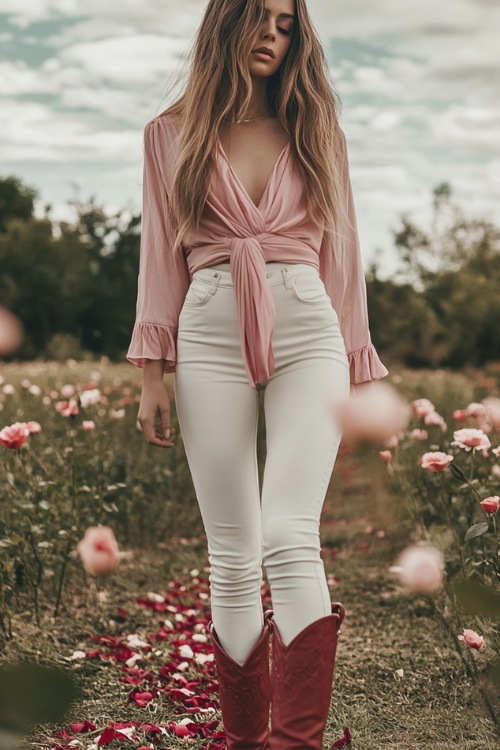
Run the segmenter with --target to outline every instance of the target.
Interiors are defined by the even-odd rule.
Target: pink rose
[[[465,420],[467,416],[467,411],[458,409],[453,412],[453,417],[456,421],[460,421]]]
[[[82,560],[85,569],[94,576],[109,572],[115,568],[119,561],[120,557],[119,547],[117,541],[111,528],[103,526],[89,527],[85,533],[84,538],[78,543],[77,548]]]
[[[491,474],[492,472],[492,476],[499,477],[500,477],[500,465],[498,464],[494,464],[492,467]]]
[[[470,416],[478,418],[484,416],[486,409],[483,403],[471,402],[466,408],[466,414]]]
[[[385,440],[384,446],[389,449],[394,448],[398,446],[399,442],[398,436],[394,433],[386,442]]]
[[[463,629],[463,635],[459,635],[458,639],[466,643],[466,645],[470,647],[478,650],[483,647],[484,643],[484,638],[480,635],[474,631],[470,629]]]
[[[79,411],[77,400],[71,397],[69,401],[60,401],[55,404],[56,410],[60,412],[63,416],[68,417],[68,416],[73,417],[77,415]]]
[[[460,430],[454,431],[453,435],[454,439],[451,443],[451,445],[456,445],[468,451],[472,450],[480,449],[484,450],[489,448],[491,444],[489,439],[481,429],[465,428]]]
[[[497,512],[499,508],[499,496],[491,496],[481,500],[480,504],[484,511],[489,514],[493,514]]]
[[[431,401],[425,398],[420,398],[412,401],[410,405],[413,412],[419,417],[423,417],[430,412],[434,410],[434,406]]]
[[[26,423],[30,433],[31,434],[37,433],[41,432],[42,428],[40,424],[38,422],[34,421],[29,421]]]
[[[394,470],[392,464],[392,455],[390,450],[381,450],[383,451],[379,451],[379,453],[381,457],[387,464],[387,471],[390,475],[394,475]]]
[[[83,430],[87,431],[91,431],[95,429],[95,424],[93,420],[83,420],[82,422],[82,426]]]
[[[116,409],[110,408],[109,411],[109,416],[111,420],[117,420],[122,419],[124,418],[126,413],[124,408],[120,408],[122,409]]]
[[[483,403],[485,407],[487,417],[493,426],[498,430],[500,430],[500,398],[491,396],[483,399]]]
[[[398,573],[401,582],[410,590],[416,592],[430,592],[436,589],[441,585],[444,566],[444,562],[442,554],[438,549],[432,546],[415,544],[408,547],[398,556],[396,565],[392,567],[392,570]]]
[[[355,444],[359,442],[382,444],[407,426],[409,415],[409,408],[407,403],[391,385],[373,380],[372,387],[358,389],[347,399],[337,402],[334,406],[334,415],[337,419],[342,430],[343,437],[347,444]]]
[[[493,428],[491,424],[485,418],[479,417],[477,420],[477,424],[478,428],[483,430],[486,434],[487,433],[491,432]]]
[[[444,421],[443,417],[435,411],[433,410],[427,413],[424,417],[425,424],[430,425],[443,425]]]
[[[491,451],[495,456],[500,457],[500,446],[498,446]]]
[[[98,404],[101,400],[101,391],[97,388],[86,388],[85,390],[81,391],[79,395],[80,401],[82,408],[87,408],[88,406]]]
[[[416,440],[423,440],[427,439],[428,435],[428,434],[427,430],[418,428],[415,428],[409,433],[410,437]]]
[[[0,430],[0,442],[6,447],[12,449],[18,449],[25,443],[30,434],[30,431],[26,422],[17,422]]]
[[[421,467],[432,471],[437,472],[445,470],[453,460],[454,456],[443,452],[435,451],[437,452],[428,452],[422,455],[420,461]]]

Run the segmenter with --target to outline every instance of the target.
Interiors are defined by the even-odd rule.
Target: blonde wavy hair
[[[223,121],[234,113],[237,118],[243,116],[250,101],[252,84],[248,68],[248,61],[253,42],[264,17],[264,0],[209,0],[187,61],[190,68],[184,91],[176,101],[157,116],[180,115],[183,121],[173,173],[170,195],[166,197],[168,213],[176,230],[176,239],[171,252],[178,252],[189,231],[197,231],[209,189],[211,173],[215,162],[216,141]],[[336,233],[347,217],[347,192],[345,188],[348,166],[345,139],[338,121],[341,103],[331,80],[325,55],[309,15],[305,0],[295,0],[295,20],[289,49],[278,71],[269,78],[267,86],[268,108],[278,119],[290,137],[290,147],[303,180],[309,214],[328,232]]]

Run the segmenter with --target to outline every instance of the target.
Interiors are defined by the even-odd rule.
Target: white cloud
[[[78,64],[90,76],[123,86],[132,87],[143,84],[152,78],[159,80],[166,76],[166,72],[174,67],[176,60],[184,48],[184,42],[179,39],[168,39],[155,34],[130,35],[75,44],[62,51],[60,56],[62,65],[68,64]]]
[[[498,35],[500,8],[493,0],[423,0],[410,6],[397,0],[377,0],[376,4],[361,0],[309,0],[308,7],[323,44],[332,52],[331,73],[343,102],[342,125],[347,137],[361,242],[366,262],[376,247],[385,247],[386,274],[395,262],[390,229],[396,225],[403,210],[417,220],[428,220],[433,186],[447,179],[467,210],[493,214],[500,197],[500,102],[498,96]],[[116,5],[90,0],[85,5],[69,0],[2,0],[2,14],[10,14],[0,36],[5,52],[0,64],[0,97],[3,117],[0,126],[0,157],[5,167],[39,188],[43,202],[53,203],[55,212],[65,216],[64,202],[72,196],[68,187],[76,182],[87,196],[94,194],[103,204],[141,207],[142,130],[146,122],[169,103],[163,98],[174,74],[181,70],[206,7],[206,0],[123,0]],[[43,38],[35,22],[45,21]]]

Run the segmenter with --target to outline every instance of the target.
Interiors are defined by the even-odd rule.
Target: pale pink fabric
[[[136,318],[127,359],[141,368],[147,359],[165,359],[164,372],[175,372],[178,319],[193,274],[196,270],[229,260],[237,306],[243,356],[249,383],[252,387],[267,380],[274,370],[272,338],[276,315],[272,293],[266,281],[266,261],[309,264],[317,268],[337,313],[349,360],[351,385],[382,378],[388,373],[370,340],[366,293],[350,178],[346,181],[351,227],[343,232],[344,239],[334,241],[313,222],[307,211],[302,180],[295,163],[290,142],[285,146],[276,162],[258,207],[252,201],[230,164],[218,138],[215,167],[212,172],[210,187],[198,233],[187,238],[181,252],[174,257],[170,250],[174,240],[174,231],[166,213],[165,194],[171,184],[173,162],[181,126],[181,118],[170,115],[155,117],[146,124],[144,131],[144,159],[142,225]]]

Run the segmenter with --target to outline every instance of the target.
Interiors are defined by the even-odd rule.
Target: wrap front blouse
[[[333,240],[311,218],[307,210],[301,176],[294,163],[290,141],[283,149],[276,162],[258,206],[253,202],[231,166],[218,138],[216,159],[198,233],[190,236],[175,256],[169,251],[176,237],[166,210],[165,195],[171,183],[177,136],[180,130],[180,117],[160,115],[149,121],[144,130],[143,202],[136,318],[126,359],[141,368],[147,359],[164,360],[164,372],[174,372],[176,367],[176,347],[179,315],[194,272],[199,269],[229,260],[238,313],[242,352],[249,383],[252,387],[267,380],[274,370],[272,337],[276,314],[273,297],[266,281],[266,261],[309,264],[317,268],[338,317],[349,361],[351,386],[378,379],[388,374],[371,341],[368,318],[365,276],[363,272],[350,177],[346,179],[349,225],[342,233],[342,238]]]

